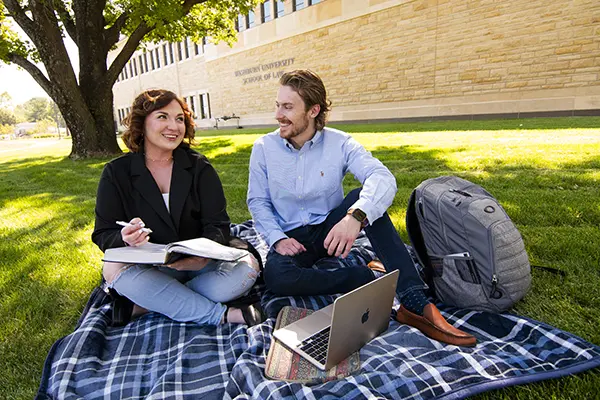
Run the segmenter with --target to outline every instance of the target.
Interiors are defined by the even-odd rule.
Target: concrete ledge
[[[449,121],[454,120],[481,120],[504,119],[538,118],[547,117],[562,117],[585,116],[600,116],[600,109],[595,109],[591,110],[570,110],[548,111],[525,112],[505,113],[474,114],[454,115],[425,116],[419,117],[405,117],[395,118],[373,119],[349,120],[331,120],[328,124],[339,124],[382,123],[405,122]]]

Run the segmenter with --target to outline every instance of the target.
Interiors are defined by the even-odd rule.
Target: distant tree
[[[55,121],[50,118],[45,118],[37,121],[35,127],[33,131],[34,134],[39,134],[43,135],[46,134],[50,134],[53,127],[54,129],[55,125]]]
[[[20,104],[15,106],[13,112],[17,120],[17,123],[26,122],[27,120],[26,115],[26,111],[23,105],[24,104]]]
[[[14,133],[14,127],[11,125],[4,125],[0,123],[0,135],[10,135]]]
[[[14,112],[9,107],[12,103],[12,98],[8,92],[4,92],[0,94],[0,125],[4,126],[3,131],[7,130],[17,123],[17,118]]]
[[[53,113],[52,106],[52,102],[46,98],[42,97],[36,97],[26,101],[23,105],[26,119],[30,122],[36,122],[44,119],[51,118]]]
[[[7,125],[11,126],[16,124],[17,123],[17,119],[12,111],[8,109],[4,108],[0,108],[0,125]]]
[[[179,42],[187,36],[197,43],[208,35],[216,42],[223,40],[231,44],[236,40],[235,22],[238,14],[246,14],[258,4],[260,0],[76,0],[63,1],[42,0],[2,0],[0,4],[0,60],[18,65],[28,72],[53,100],[59,108],[73,137],[71,158],[120,153],[114,130],[113,101],[112,87],[121,71],[136,49],[145,43],[163,41]],[[79,57],[79,76],[76,77],[64,44],[64,38],[68,35],[78,47]],[[123,36],[124,41],[111,63],[107,61],[108,52],[113,49]],[[31,40],[24,40],[13,28],[9,21],[16,23]],[[44,64],[46,74],[36,66],[36,61]]]
[[[0,108],[7,108],[12,105],[12,98],[9,93],[5,91],[6,92],[1,93],[0,96]]]

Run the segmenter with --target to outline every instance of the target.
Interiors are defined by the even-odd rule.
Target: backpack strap
[[[408,236],[418,260],[424,269],[424,279],[430,290],[430,295],[435,295],[433,278],[434,272],[432,261],[428,255],[417,215],[416,198],[416,192],[414,189],[409,198],[406,216],[406,225]]]

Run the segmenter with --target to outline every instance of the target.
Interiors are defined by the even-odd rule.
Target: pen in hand
[[[116,221],[116,225],[117,224],[124,227],[131,226],[133,226],[134,225],[127,222],[121,221]],[[142,229],[141,227],[142,232],[145,232],[149,234],[153,232],[152,231],[150,228],[145,228],[142,224]]]

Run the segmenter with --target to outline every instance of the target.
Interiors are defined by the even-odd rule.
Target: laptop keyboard
[[[329,342],[330,326],[322,330],[307,338],[300,343],[299,348],[303,351],[322,364],[325,364],[327,353],[328,346]]]

